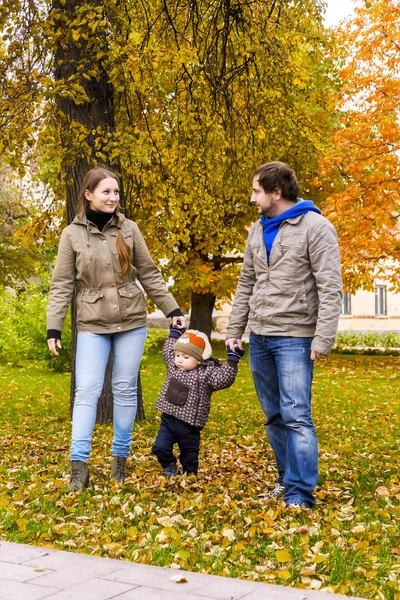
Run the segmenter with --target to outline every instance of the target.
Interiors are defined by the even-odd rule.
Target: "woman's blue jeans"
[[[96,334],[84,332],[78,333],[76,359],[76,385],[72,429],[71,460],[88,462],[91,449],[91,439],[96,419],[97,405],[103,386],[105,371],[111,349],[113,354],[112,382],[114,434],[112,446],[112,456],[129,457],[133,425],[135,419],[137,407],[137,385],[139,369],[146,338],[146,326],[119,333],[109,334]]]
[[[285,486],[284,500],[290,504],[303,504],[309,508],[316,503],[312,492],[318,480],[318,449],[315,429],[311,416],[311,391],[314,365],[310,357],[312,338],[304,338],[257,335],[250,333],[250,366],[257,394],[262,408],[266,416],[265,426],[268,439],[275,454],[279,476],[277,481]]]

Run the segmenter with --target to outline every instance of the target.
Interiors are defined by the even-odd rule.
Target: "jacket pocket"
[[[112,242],[112,251],[118,258],[119,256],[116,246],[116,239],[117,233],[115,232],[111,232]],[[131,249],[132,252],[133,244],[133,239],[131,233],[125,233],[123,235],[127,244]]]
[[[271,253],[271,261],[282,276],[290,280],[294,279],[298,281],[302,281],[309,270],[309,263],[308,248],[302,235],[286,235],[275,240]]]
[[[104,297],[104,293],[99,290],[84,290],[77,299],[77,318],[78,322],[85,325],[90,324],[103,324],[107,318],[106,311],[102,300]]]
[[[304,282],[290,287],[279,293],[275,302],[271,309],[271,313],[275,321],[282,324],[295,325],[309,319],[309,315],[306,292]]]
[[[250,298],[249,301],[249,314],[248,318],[250,319],[254,317],[255,314],[256,300],[254,293],[253,293]]]
[[[120,301],[121,314],[124,319],[140,318],[146,315],[147,310],[145,300],[143,294],[136,284],[132,282],[128,282],[118,288],[118,293]]]
[[[118,288],[118,293],[121,297],[125,298],[129,298],[131,299],[140,294],[141,294],[141,290],[133,283],[126,283]]]
[[[306,246],[306,242],[303,235],[299,234],[285,234],[287,235],[282,235],[278,243],[287,249],[291,249],[296,252],[305,248]]]
[[[188,397],[189,387],[181,382],[174,378],[171,378],[166,394],[166,398],[167,402],[176,406],[183,406],[186,404]]]

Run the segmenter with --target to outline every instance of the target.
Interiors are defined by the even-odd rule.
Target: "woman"
[[[76,385],[72,429],[70,490],[76,490],[89,485],[88,463],[91,447],[91,440],[96,418],[97,403],[101,393],[110,349],[113,353],[112,389],[114,400],[114,435],[112,447],[113,459],[111,477],[121,483],[126,476],[126,460],[129,455],[137,403],[137,379],[146,336],[147,311],[144,296],[135,281],[139,280],[145,291],[166,316],[171,317],[173,325],[185,326],[185,319],[174,298],[168,291],[160,273],[150,256],[143,238],[136,224],[119,212],[119,180],[113,172],[103,167],[90,169],[83,181],[78,202],[78,214],[72,223],[63,230],[51,286],[47,317],[47,339],[50,352],[58,356],[57,348],[61,348],[61,334],[63,323],[75,289],[77,317]]]

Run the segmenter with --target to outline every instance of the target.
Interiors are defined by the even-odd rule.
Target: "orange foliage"
[[[338,58],[344,64],[341,71],[342,85],[339,101],[341,109],[338,127],[332,138],[331,150],[320,162],[321,183],[326,196],[324,213],[337,227],[340,238],[345,286],[351,292],[360,287],[371,288],[375,278],[385,276],[395,289],[400,290],[400,176],[400,45],[398,33],[400,29],[400,3],[396,0],[379,0],[372,3],[368,2],[357,8],[354,19],[346,23],[338,33],[340,50]]]

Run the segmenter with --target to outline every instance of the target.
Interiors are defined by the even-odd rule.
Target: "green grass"
[[[0,539],[166,566],[177,565],[185,569],[312,589],[326,589],[355,596],[393,600],[400,597],[400,507],[399,452],[400,430],[399,358],[392,356],[333,355],[329,360],[316,364],[313,413],[320,444],[320,474],[316,511],[286,511],[281,501],[257,501],[258,492],[275,484],[275,464],[264,433],[263,418],[252,384],[246,353],[233,388],[214,394],[209,422],[202,433],[200,477],[165,479],[150,449],[160,421],[154,405],[165,374],[160,344],[151,346],[142,371],[146,421],[135,425],[128,481],[122,486],[109,481],[112,426],[96,426],[90,463],[91,487],[82,493],[68,493],[70,423],[69,416],[69,375],[53,373],[40,363],[25,363],[22,369],[0,364],[0,411],[2,427],[0,442]],[[215,356],[224,357],[223,343],[213,342]]]

